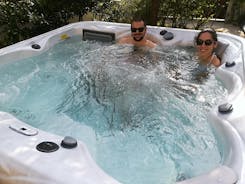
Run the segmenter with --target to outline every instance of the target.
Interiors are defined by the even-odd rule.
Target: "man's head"
[[[143,19],[141,18],[134,18],[131,23],[131,34],[134,40],[136,41],[140,41],[144,38],[146,31],[146,25]]]

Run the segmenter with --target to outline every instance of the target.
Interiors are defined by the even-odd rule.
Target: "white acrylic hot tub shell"
[[[59,150],[51,153],[40,152],[36,150],[36,145],[43,141],[50,141],[60,145],[63,138],[62,137],[38,130],[38,134],[34,136],[27,136],[17,133],[9,128],[9,125],[19,124],[26,128],[35,129],[32,127],[28,126],[11,115],[1,111],[0,116],[0,140],[2,140],[0,146],[0,183],[12,183],[11,180],[15,183],[45,183],[49,184],[56,183],[80,183],[89,184],[93,183],[110,184],[118,183],[112,178],[105,174],[96,164],[91,157],[85,145],[81,141],[75,149],[66,149],[60,146]]]
[[[66,149],[61,147],[58,151],[51,153],[44,153],[36,150],[36,145],[43,141],[52,141],[58,144],[62,141],[63,137],[55,135],[39,130],[37,135],[33,136],[27,136],[17,133],[9,128],[9,125],[19,124],[32,129],[36,129],[16,119],[11,115],[0,111],[0,183],[41,183],[50,184],[54,183],[89,184],[112,184],[120,183],[101,170],[92,159],[85,145],[81,141],[75,149]],[[224,115],[218,112],[218,106],[213,108],[209,115],[209,119],[226,147],[226,151],[223,165],[220,166],[206,174],[184,181],[178,182],[178,184],[229,184],[237,182],[239,184],[245,184],[244,158],[245,126],[245,97],[243,73],[243,60],[241,52],[244,52],[245,42],[242,38],[232,35],[219,33],[219,40],[229,43],[223,62],[236,61],[235,67],[227,68],[224,63],[216,72],[216,76],[222,80],[229,92],[229,96],[224,101],[232,104],[234,109],[232,113]],[[129,30],[130,25],[124,24],[101,22],[92,21],[94,22],[81,22],[68,25],[55,30],[24,41],[18,43],[0,50],[0,64],[40,54],[44,52],[57,43],[62,41],[63,36],[82,35],[82,28],[100,31],[113,32],[116,34],[116,39],[122,36],[130,34]],[[194,37],[198,31],[192,30],[188,30],[148,26],[148,36],[162,46],[175,44],[188,45],[192,45]],[[174,39],[169,41],[164,40],[158,33],[163,29],[170,31],[174,34]],[[42,48],[36,51],[30,47],[34,43],[39,44]],[[233,58],[230,53],[234,54]]]

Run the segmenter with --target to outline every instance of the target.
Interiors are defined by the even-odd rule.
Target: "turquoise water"
[[[215,79],[212,68],[208,72],[198,71],[199,67],[195,58],[193,48],[172,47],[158,48],[152,51],[126,46],[83,41],[76,38],[72,38],[60,43],[41,55],[11,63],[0,65],[0,110],[8,112],[27,123],[35,127],[64,136],[67,135],[72,136],[86,143],[91,155],[102,169],[117,180],[125,184],[169,184],[204,173],[218,166],[222,161],[222,148],[207,120],[206,116],[210,109],[224,97],[227,93],[221,83]]]

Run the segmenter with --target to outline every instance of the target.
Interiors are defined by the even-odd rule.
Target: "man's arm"
[[[153,48],[157,46],[157,44],[149,40],[147,40],[146,46],[151,47],[149,48]]]
[[[120,38],[117,42],[117,43],[122,44],[131,44],[132,42],[130,37],[122,37],[124,38]]]

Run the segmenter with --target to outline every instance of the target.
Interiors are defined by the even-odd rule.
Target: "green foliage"
[[[64,0],[33,0],[36,8],[39,12],[39,14],[42,14],[45,18],[45,19],[48,23],[48,27],[51,29],[56,28],[69,23],[69,19],[73,17],[74,16],[82,16],[94,6],[96,4],[91,0],[85,0],[87,1],[81,0],[68,0],[70,1]]]
[[[219,10],[225,9],[227,5],[228,0],[224,1],[202,0],[161,0],[161,4],[159,14],[158,13],[159,20],[159,24],[163,26],[168,26],[182,28],[186,28],[188,23],[192,23],[192,28],[193,26],[196,30],[197,29],[202,26],[210,20],[210,19],[215,17],[219,12]]]
[[[92,12],[95,19],[105,21],[130,23],[133,16],[140,15],[145,18],[146,22],[154,25],[157,23],[158,25],[185,28],[187,27],[187,23],[193,22],[193,27],[197,29],[201,26],[205,24],[208,20],[216,15],[222,16],[222,12],[226,9],[229,0],[219,0],[215,1],[211,0],[129,0],[68,0],[0,0],[0,47],[15,43],[22,40],[51,30],[60,27],[69,23],[70,18],[77,16],[80,18],[88,12]],[[156,3],[161,5],[156,7]]]
[[[158,11],[158,25],[165,26],[177,27],[182,28],[186,28],[188,23],[192,23],[194,28],[197,29],[202,26],[206,23],[212,18],[218,15],[222,15],[223,10],[223,15],[229,1],[230,0],[219,0],[215,1],[211,0],[158,0],[160,1],[153,0],[133,0],[129,1],[127,0],[115,1],[111,0],[100,4],[92,10],[97,19],[100,20],[116,22],[125,22],[129,23],[133,16],[137,14],[142,16],[147,22],[151,22],[150,20],[153,12]],[[152,9],[152,3],[160,2],[159,11],[155,9]]]
[[[171,18],[170,20],[172,24],[171,27],[176,27],[185,28],[187,25],[187,23],[197,18],[195,22],[196,22],[196,25],[194,25],[195,29],[199,27],[211,18],[213,18],[215,12],[214,12],[216,8],[215,5],[215,1],[211,0],[199,1],[201,0],[183,0],[179,1],[177,0],[173,1],[169,0],[169,3],[167,3],[165,9],[169,10],[165,14],[164,10],[161,11],[162,15],[162,16],[167,15],[168,17],[172,16],[172,20]]]
[[[101,2],[97,4],[98,5],[94,7],[92,12],[93,12],[95,19],[106,21],[115,22],[119,22],[128,23],[131,21],[132,17],[139,9],[139,4],[141,0],[134,0],[130,1],[126,0],[117,1],[113,0],[104,0],[104,2],[101,1]]]
[[[42,17],[36,17],[39,15],[36,15],[34,9],[33,5],[34,4],[29,1],[19,1],[12,0],[8,1],[1,1],[0,4],[0,16],[1,32],[1,36],[3,36],[3,38],[2,42],[7,42],[8,44],[12,44],[28,36],[30,31],[29,26],[31,24],[35,24],[37,20],[38,21],[42,21]],[[5,43],[1,43],[2,46]]]
[[[98,1],[88,0],[84,1],[84,0],[29,0],[0,0],[0,35],[1,33],[0,47],[6,46],[17,42],[40,34],[54,29],[60,27],[69,23],[68,20],[74,16],[82,16],[94,6],[98,3]]]

